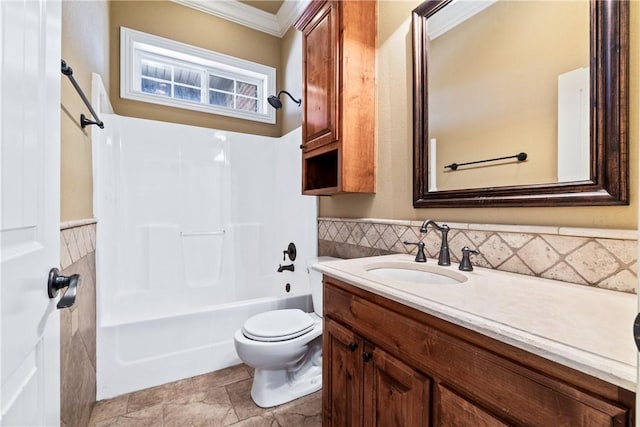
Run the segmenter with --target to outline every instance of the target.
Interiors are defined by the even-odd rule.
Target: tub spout
[[[294,264],[284,265],[284,266],[280,264],[277,270],[279,273],[284,271],[285,270],[293,272],[294,270]]]

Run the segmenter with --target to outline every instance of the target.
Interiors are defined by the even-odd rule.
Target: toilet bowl
[[[298,309],[290,309],[274,310],[258,314],[248,319],[240,330],[236,331],[234,338],[236,352],[242,361],[255,369],[251,393],[251,397],[258,406],[265,408],[282,404],[319,390],[322,385],[322,273],[314,267],[315,263],[338,259],[330,257],[320,257],[311,259],[306,263],[311,288],[314,312],[308,313]]]

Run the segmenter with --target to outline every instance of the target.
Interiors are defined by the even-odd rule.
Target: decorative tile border
[[[462,247],[467,246],[478,249],[481,255],[472,256],[472,263],[478,266],[630,293],[635,293],[637,285],[637,257],[638,251],[637,232],[633,230],[618,230],[525,226],[450,223],[449,241],[452,263],[460,261]],[[416,253],[416,247],[404,245],[404,241],[416,242],[423,239],[428,258],[437,258],[440,246],[440,233],[431,229],[423,236],[419,231],[421,221],[407,221],[376,219],[358,219],[318,218],[319,254],[351,258],[397,253]]]
[[[66,222],[61,224],[60,243],[60,259],[61,269],[65,269],[85,256],[95,251],[96,247],[96,219],[89,219],[85,220],[73,221]]]

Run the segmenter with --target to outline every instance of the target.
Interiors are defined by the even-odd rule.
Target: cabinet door
[[[507,425],[487,412],[438,383],[435,394],[434,410],[435,414],[434,426],[441,427],[506,427]]]
[[[305,150],[310,150],[337,140],[337,100],[336,91],[338,75],[336,63],[338,52],[338,19],[337,5],[329,1],[320,8],[303,31],[303,55],[304,59],[303,98],[303,142]]]
[[[363,347],[363,340],[351,331],[343,327],[337,323],[324,317],[323,348],[323,426],[355,426],[362,426],[362,411],[363,361],[362,357]]]
[[[364,426],[379,426],[383,427],[390,426],[425,427],[429,425],[430,390],[429,379],[382,350],[365,343],[364,364],[365,373],[364,378]]]

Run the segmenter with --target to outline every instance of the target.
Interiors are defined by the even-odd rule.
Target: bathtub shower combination
[[[97,240],[97,344],[98,400],[220,369],[240,362],[233,346],[234,332],[252,315],[272,309],[295,308],[311,311],[311,302],[305,260],[316,255],[316,199],[300,195],[300,129],[280,138],[270,138],[104,114],[105,128],[93,149],[95,214],[98,219]],[[277,273],[278,265],[290,263],[282,257],[290,242],[295,242],[298,253],[294,270]]]

